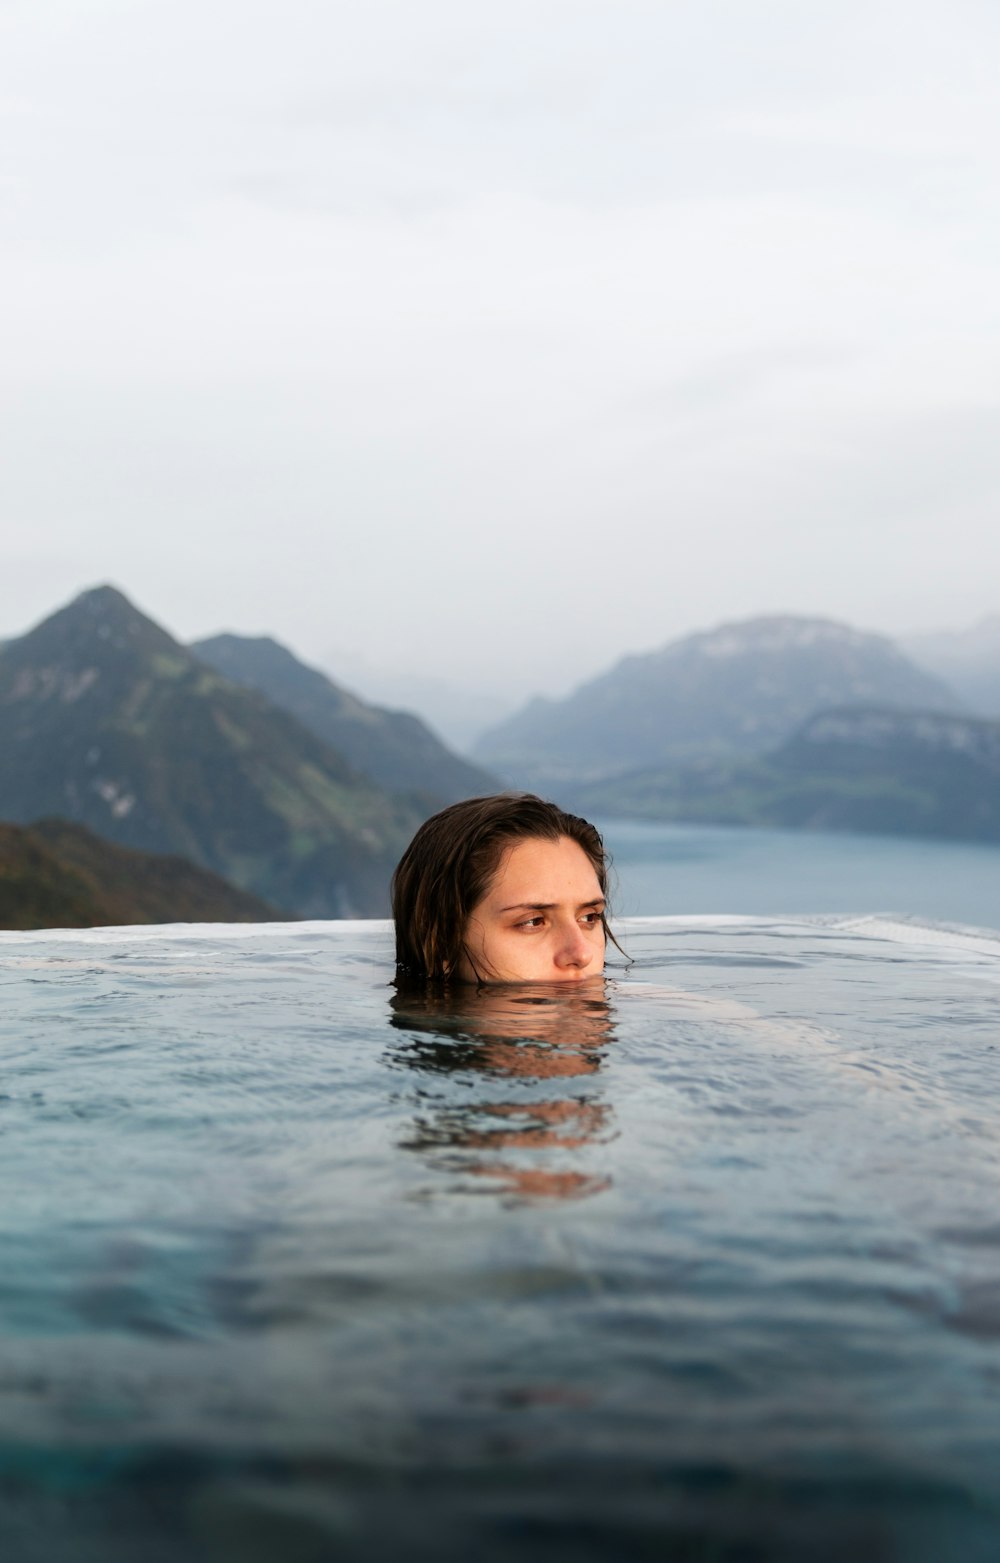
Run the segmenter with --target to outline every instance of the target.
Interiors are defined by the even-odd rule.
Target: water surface
[[[0,1166],[4,1199],[0,1308],[0,1547],[5,1560],[40,1560],[469,1559],[893,1559],[995,1563],[1000,1535],[1000,942],[871,920],[656,919],[625,930],[635,966],[570,994],[547,989],[467,990],[459,1004],[399,997],[389,985],[389,928],[375,923],[0,935]]]

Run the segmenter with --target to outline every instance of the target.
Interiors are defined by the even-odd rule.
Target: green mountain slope
[[[903,708],[958,707],[956,697],[936,679],[914,666],[887,640],[829,621],[786,616],[757,619],[686,637],[648,655],[628,657],[563,700],[536,701],[480,738],[475,755],[514,781],[558,788],[647,768],[673,766],[688,761],[765,753],[819,710],[847,704],[881,704]]]
[[[359,776],[343,757],[255,691],[237,687],[208,667],[109,586],[90,591],[0,652],[0,817],[23,824],[43,814],[66,817],[124,845],[148,851],[178,853],[287,911],[314,916],[383,915],[391,868],[420,818],[420,809]]]
[[[104,841],[81,826],[58,820],[41,820],[28,828],[0,823],[0,929],[67,928],[174,922],[263,922],[279,916],[270,906],[178,857],[142,853]]]
[[[294,716],[319,738],[344,755],[353,767],[392,791],[425,793],[435,806],[498,790],[499,782],[487,772],[453,754],[416,715],[371,706],[338,686],[321,672],[300,662],[292,653],[273,639],[222,634],[191,644],[190,651],[233,682],[256,689]]]
[[[581,787],[571,796],[578,807],[597,814],[675,821],[852,830],[1000,842],[1000,724],[936,712],[909,712],[872,708],[836,710],[819,714],[768,756],[746,760],[707,760],[685,766],[646,769]]]

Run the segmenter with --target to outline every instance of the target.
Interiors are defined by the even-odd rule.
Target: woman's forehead
[[[600,897],[602,893],[594,866],[580,845],[566,836],[553,840],[532,837],[516,841],[504,852],[485,898],[491,902],[538,903],[573,901],[580,903]]]

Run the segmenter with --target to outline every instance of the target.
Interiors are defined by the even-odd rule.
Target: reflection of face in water
[[[398,992],[391,998],[392,1026],[407,1035],[392,1051],[393,1061],[440,1081],[436,1090],[421,1089],[422,1111],[404,1145],[425,1154],[434,1166],[481,1180],[461,1187],[481,1191],[485,1179],[501,1192],[528,1197],[581,1197],[608,1187],[608,1178],[579,1167],[579,1152],[609,1136],[612,1110],[601,1100],[596,1077],[613,1036],[611,1011],[601,982],[583,988],[562,988],[547,984]]]

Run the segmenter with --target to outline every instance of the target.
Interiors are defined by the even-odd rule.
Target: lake
[[[617,903],[623,915],[706,914],[886,914],[1000,929],[1000,847],[914,838],[598,820],[613,857],[619,883]]]

